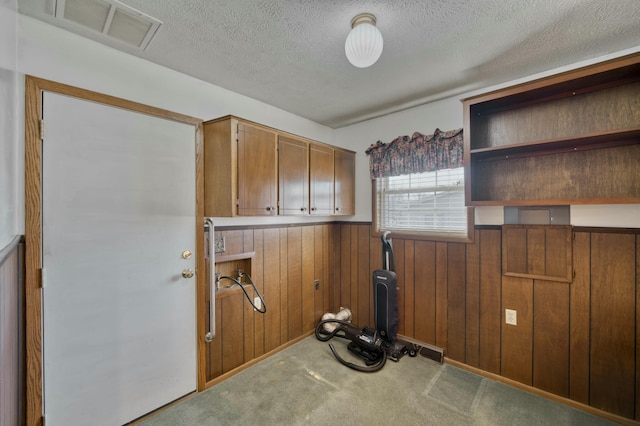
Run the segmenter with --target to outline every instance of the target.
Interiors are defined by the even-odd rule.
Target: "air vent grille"
[[[55,14],[56,18],[67,20],[83,26],[106,36],[143,50],[148,46],[152,38],[156,33],[162,22],[115,0],[57,0]]]

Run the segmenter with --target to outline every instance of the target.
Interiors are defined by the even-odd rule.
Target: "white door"
[[[196,280],[182,277],[183,269],[195,269],[195,127],[106,105],[46,92],[43,99],[45,133],[43,142],[42,209],[44,407],[47,426],[66,425],[116,425],[128,422],[196,389]],[[194,253],[188,260],[181,256],[185,249]]]

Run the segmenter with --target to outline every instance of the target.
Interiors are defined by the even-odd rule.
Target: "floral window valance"
[[[463,129],[459,129],[443,132],[437,128],[432,135],[426,135],[416,132],[411,136],[401,136],[386,144],[379,141],[368,148],[365,153],[370,156],[370,172],[371,178],[378,178],[439,170],[444,169],[463,167]]]

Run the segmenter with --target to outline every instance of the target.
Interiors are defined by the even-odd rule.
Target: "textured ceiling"
[[[640,0],[273,0],[123,0],[126,4],[163,22],[155,37],[144,52],[51,17],[54,0],[17,0],[20,12],[148,60],[335,128],[444,97],[451,96],[626,49],[640,47]],[[358,69],[349,64],[343,52],[352,17],[361,12],[373,13],[384,38],[384,49],[380,60],[370,68]]]

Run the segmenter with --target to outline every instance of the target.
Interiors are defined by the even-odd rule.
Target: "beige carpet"
[[[321,342],[311,336],[221,383],[210,389],[156,414],[140,424],[147,426],[164,425],[423,425],[431,424],[454,425],[603,425],[612,423],[598,417],[465,371],[449,365],[441,365],[427,358],[406,356],[396,363],[389,361],[381,371],[374,373],[362,373],[351,370],[336,361],[325,342]],[[343,357],[351,357],[344,340],[334,338],[333,342]]]

